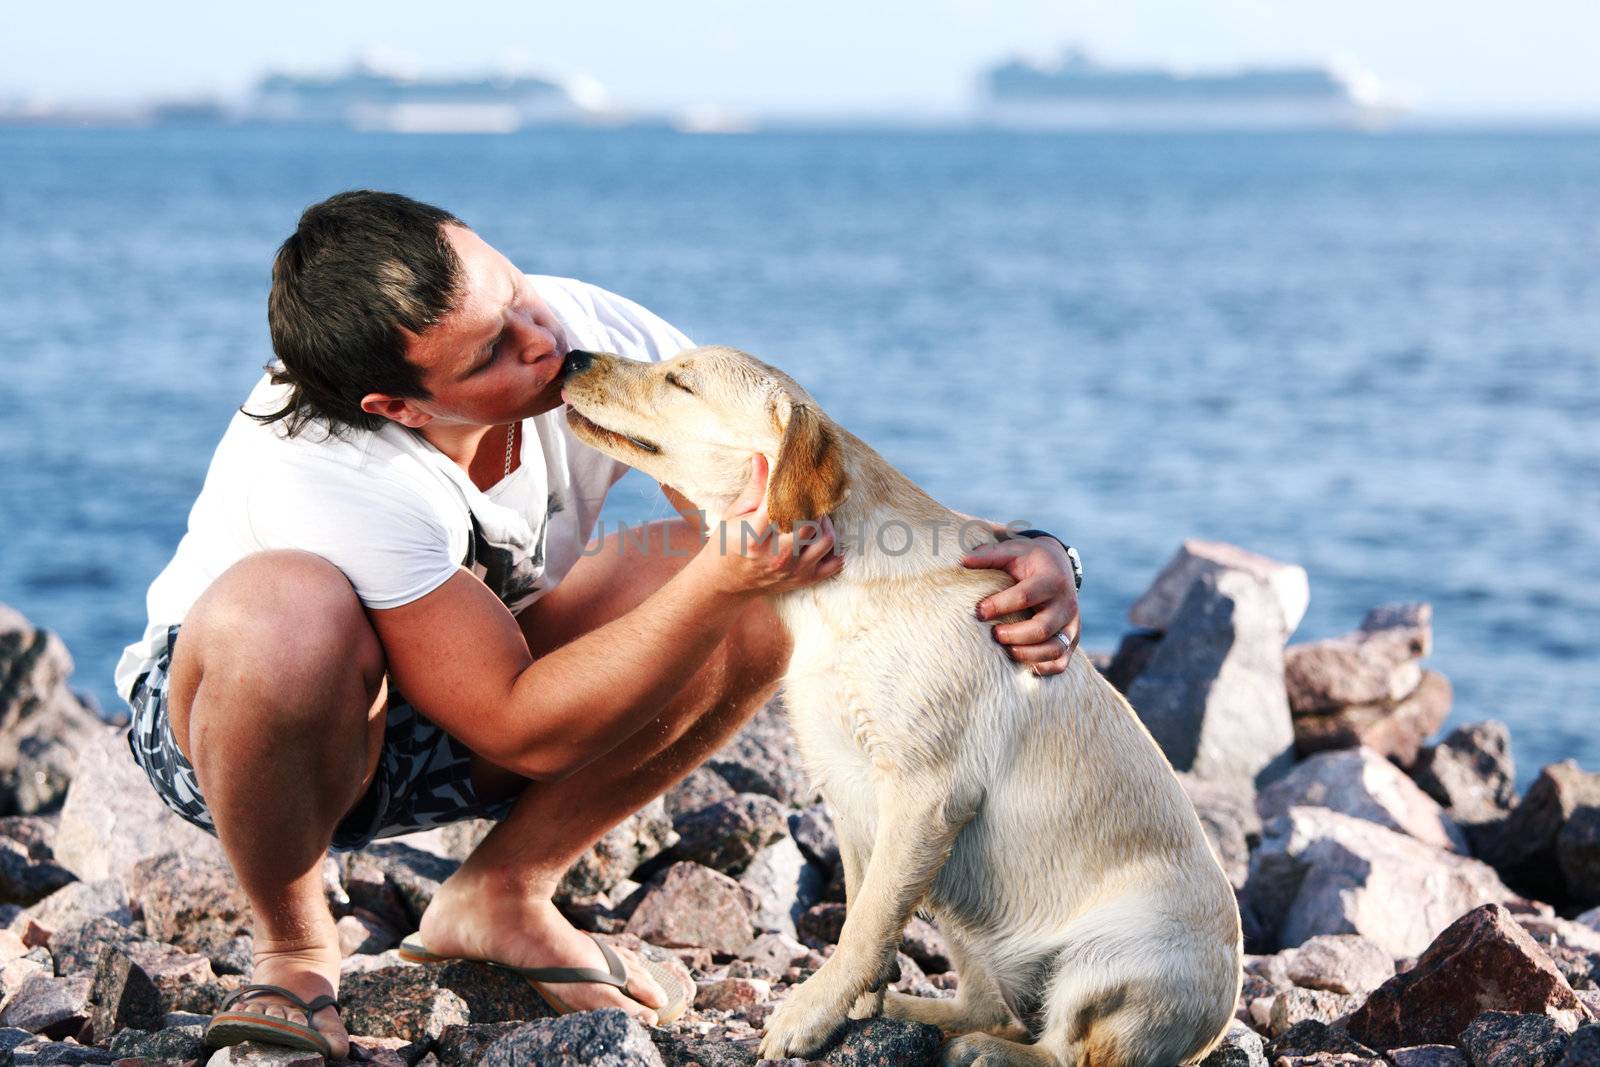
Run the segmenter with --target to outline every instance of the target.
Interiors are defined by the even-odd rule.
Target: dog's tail
[[[1208,938],[1175,922],[1160,901],[1126,897],[1075,918],[1044,998],[1044,1025],[1037,1041],[1072,1067],[1166,1067],[1197,1062],[1222,1038],[1235,1008],[1239,979],[1237,946],[1218,938]],[[1167,925],[1161,936],[1152,936],[1151,924]]]

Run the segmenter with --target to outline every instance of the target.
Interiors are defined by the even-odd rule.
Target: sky
[[[1175,65],[1195,69],[1353,57],[1421,113],[1448,116],[1600,117],[1600,3],[1595,0],[999,0],[809,0],[794,4],[746,0],[593,0],[561,6],[533,0],[283,0],[244,6],[209,0],[75,0],[71,3],[8,3],[0,49],[0,97],[74,104],[131,105],[147,99],[213,95],[241,99],[262,71],[327,72],[365,55],[431,74],[510,69],[596,79],[619,106],[652,111],[715,108],[765,115],[957,114],[973,103],[977,74],[990,62],[1017,54],[1049,56],[1067,44],[1079,44],[1107,62]]]

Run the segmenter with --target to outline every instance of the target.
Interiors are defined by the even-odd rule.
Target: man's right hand
[[[707,542],[685,571],[692,571],[716,589],[732,597],[773,595],[805,587],[835,575],[844,566],[842,557],[834,553],[835,537],[831,520],[824,515],[815,522],[798,523],[790,534],[780,533],[768,518],[765,493],[769,470],[765,455],[752,456],[751,477],[744,490],[709,533]]]

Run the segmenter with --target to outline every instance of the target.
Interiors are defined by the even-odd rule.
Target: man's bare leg
[[[323,862],[336,824],[364,793],[374,774],[383,738],[385,694],[382,651],[344,574],[310,553],[281,551],[251,555],[220,576],[190,610],[175,645],[169,680],[169,714],[176,743],[193,765],[225,852],[255,914],[253,981],[283,986],[306,1000],[337,992],[341,954],[323,886]],[[325,1009],[313,1020],[342,1060],[348,1047],[345,1029],[332,1009]],[[279,998],[260,997],[244,1001],[239,1008],[304,1022],[304,1014]]]
[[[760,602],[742,618],[704,666],[654,720],[604,756],[564,780],[527,784],[509,815],[441,888],[422,920],[420,935],[431,951],[530,966],[605,966],[597,948],[556,911],[550,900],[565,869],[605,832],[677,782],[719,747],[770,698],[787,664],[791,644],[769,605]],[[521,619],[535,656],[626,613],[674,574],[699,545],[698,536],[685,523],[654,524],[645,550],[609,542],[605,552],[583,560],[562,584]],[[581,984],[561,987],[562,1000],[578,1010],[614,1006],[649,1019],[646,1009],[664,1004],[659,988],[628,958],[632,999],[607,985]]]

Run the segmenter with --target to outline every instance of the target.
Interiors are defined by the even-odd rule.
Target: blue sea
[[[547,132],[505,137],[364,135],[253,129],[121,131],[3,129],[0,145],[0,599],[65,637],[78,662],[73,684],[113,711],[112,664],[144,627],[144,590],[175,549],[219,434],[270,356],[264,313],[270,258],[304,206],[342,188],[397,189],[452,209],[527,271],[579,276],[637,299],[700,341],[734,344],[790,369],[833,414],[951,507],[1059,531],[1084,554],[1084,647],[1114,648],[1132,602],[1185,537],[1226,540],[1307,568],[1313,599],[1296,641],[1345,633],[1380,602],[1426,599],[1435,607],[1434,667],[1455,684],[1454,723],[1496,716],[1511,724],[1521,780],[1564,757],[1600,771],[1600,328],[1600,133],[1568,132],[1147,136],[852,131],[697,137],[661,131]],[[668,514],[654,486],[635,474],[617,487],[609,521]]]

